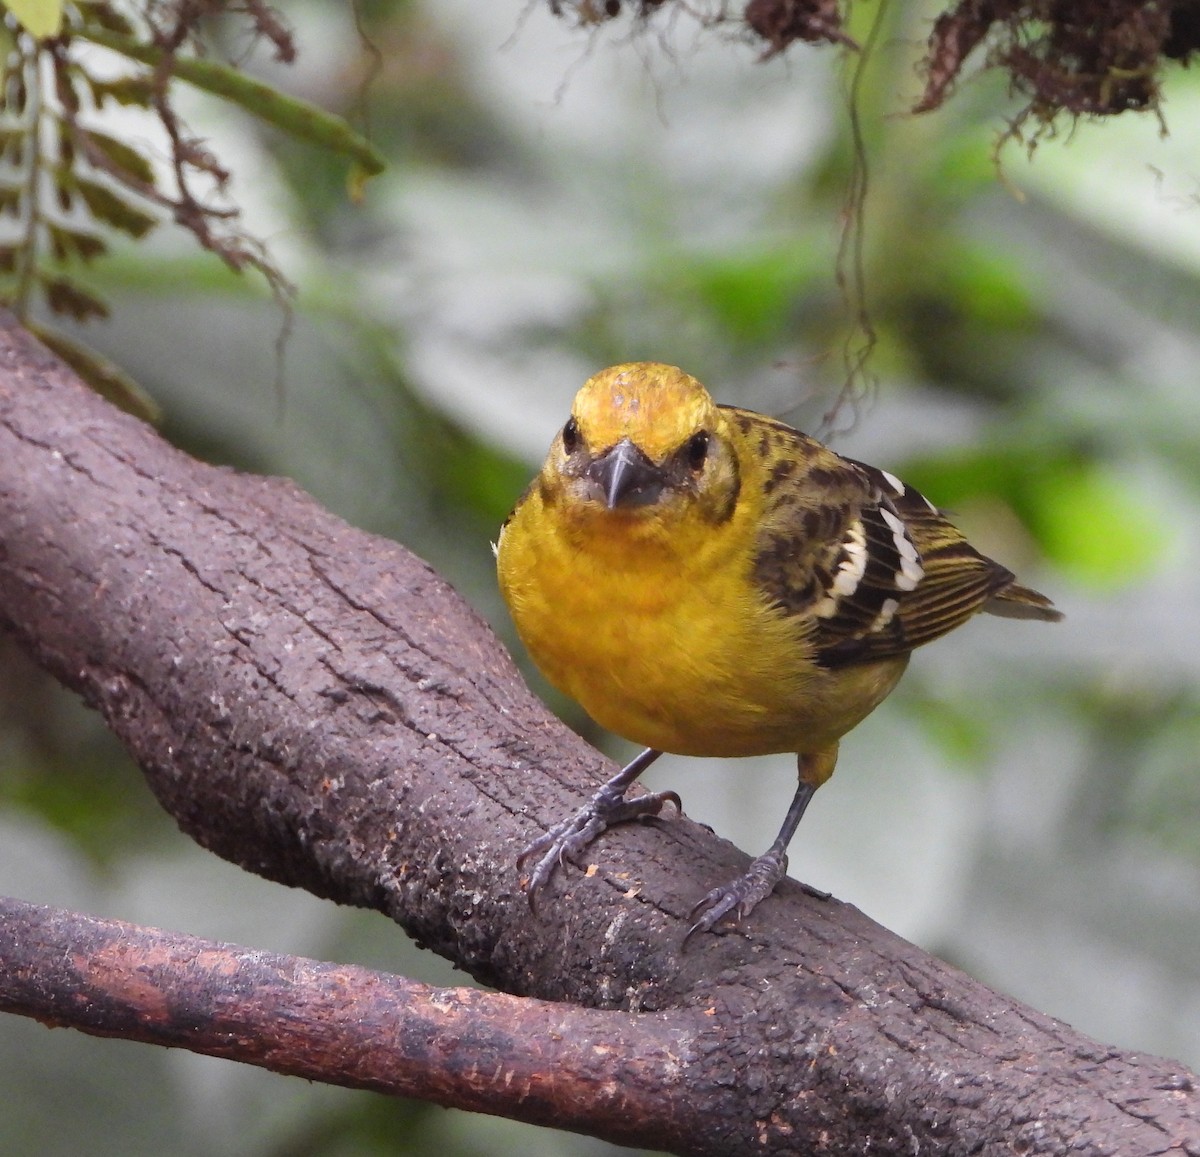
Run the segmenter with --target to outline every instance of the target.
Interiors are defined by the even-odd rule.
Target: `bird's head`
[[[701,383],[676,367],[655,363],[628,363],[607,368],[586,381],[574,400],[571,415],[553,443],[542,476],[551,494],[586,517],[601,515],[626,522],[663,524],[688,517],[711,523],[730,517],[739,487],[737,459],[728,436],[727,420]]]

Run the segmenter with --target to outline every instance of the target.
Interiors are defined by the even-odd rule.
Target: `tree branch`
[[[555,877],[532,920],[513,864],[520,847],[582,800],[611,768],[532,697],[484,623],[424,564],[395,544],[358,532],[328,514],[290,484],[212,468],[190,459],[80,386],[68,371],[10,321],[0,328],[0,620],[44,666],[98,709],[135,756],[160,801],[194,839],[245,868],[342,902],[375,908],[479,978],[512,994],[640,1015],[585,1022],[611,1050],[612,1080],[624,1085],[649,1032],[666,1031],[671,1062],[644,1133],[551,1108],[539,1119],[682,1153],[731,1155],[767,1152],[1200,1154],[1199,1093],[1181,1065],[1107,1048],[974,982],[835,901],[820,903],[787,883],[741,927],[679,951],[690,906],[715,882],[745,867],[744,855],[683,818],[619,829],[602,839],[586,874],[570,866]],[[522,1072],[534,1046],[495,1053],[480,1043],[478,1065]],[[302,1010],[322,981],[307,962],[293,962]],[[144,954],[107,953],[106,966],[136,982]],[[58,1002],[56,1018],[95,1030],[75,1004]],[[270,1048],[260,1039],[225,1053],[256,1061]],[[230,985],[217,972],[199,1008]],[[299,1071],[296,1037],[280,1070]],[[510,1115],[519,1116],[523,1085],[516,1081]],[[514,1010],[514,1037],[529,1027]]]
[[[575,1130],[634,1145],[656,1135],[663,1144],[680,1143],[672,1103],[687,1097],[673,1079],[696,1031],[699,1013],[643,1014],[599,1010],[462,988],[438,988],[361,968],[268,953],[0,898],[0,1009],[34,1017],[46,1024],[232,1059],[291,1075]]]

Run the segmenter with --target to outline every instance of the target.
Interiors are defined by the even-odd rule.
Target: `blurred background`
[[[1165,123],[1132,114],[1003,151],[998,173],[992,149],[1014,106],[1000,77],[973,77],[939,113],[904,116],[920,85],[913,68],[935,8],[895,3],[859,96],[870,169],[863,265],[874,327],[876,388],[838,416],[835,448],[899,473],[953,512],[975,540],[1067,611],[1056,627],[983,618],[916,656],[899,691],[843,744],[839,772],[810,811],[792,848],[791,871],[980,978],[1104,1041],[1200,1064],[1200,232],[1200,74],[1168,75]],[[834,272],[851,161],[845,79],[835,52],[797,47],[769,61],[727,29],[702,30],[678,17],[635,34],[628,19],[582,29],[525,0],[364,0],[361,23],[381,55],[368,92],[370,134],[392,162],[357,207],[346,198],[345,165],[196,94],[187,114],[235,174],[234,194],[300,294],[279,390],[274,348],[282,320],[268,295],[167,229],[88,272],[114,313],[77,334],[124,366],[164,408],[166,436],[208,460],[291,477],[351,523],[405,542],[446,574],[521,656],[495,586],[490,543],[588,375],[617,360],[676,362],[705,381],[719,399],[775,413],[817,434],[842,382],[848,315]],[[409,944],[393,924],[255,879],[193,846],[157,808],[136,769],[94,716],[0,640],[0,890],[7,894],[278,951],[367,964],[446,984],[467,979]],[[0,1021],[0,1152],[18,1154],[340,1157],[386,1153],[597,1155],[618,1150],[588,1139],[301,1082],[190,1054],[54,1031],[11,1016]],[[792,759],[659,761],[648,783],[679,790],[690,815],[755,854],[772,839],[795,782]],[[291,70],[247,57],[268,81],[355,119],[372,58],[339,0],[287,3],[302,55]],[[531,681],[570,722],[619,759],[630,754],[530,673]]]

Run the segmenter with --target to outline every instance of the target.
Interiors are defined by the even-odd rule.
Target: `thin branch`
[[[669,1103],[688,1095],[673,1079],[694,1046],[700,1014],[688,1012],[637,1016],[461,988],[439,988],[363,968],[286,956],[0,898],[0,1010],[35,1018],[44,1024],[233,1059],[283,1074],[589,1133],[619,1143],[677,1147],[681,1141]]]

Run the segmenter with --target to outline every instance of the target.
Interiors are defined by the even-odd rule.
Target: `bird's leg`
[[[732,912],[738,920],[743,919],[770,894],[787,871],[787,848],[807,807],[819,786],[831,775],[837,756],[836,743],[832,748],[799,757],[799,783],[776,839],[765,853],[757,857],[743,875],[728,883],[712,890],[697,903],[689,914],[695,921],[683,939],[684,946],[698,933],[711,930],[719,921]],[[829,899],[829,894],[802,884],[809,894],[821,899]]]
[[[555,869],[568,859],[573,859],[610,826],[635,819],[656,816],[668,800],[682,812],[681,800],[675,792],[650,793],[626,800],[625,793],[634,782],[661,754],[659,750],[647,748],[597,790],[588,802],[573,815],[559,823],[527,846],[517,859],[518,868],[535,855],[540,857],[529,877],[526,888],[531,909],[535,907],[537,892],[549,881]]]

